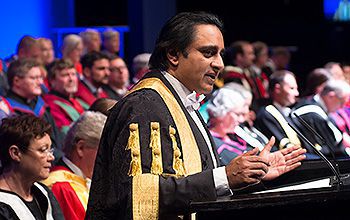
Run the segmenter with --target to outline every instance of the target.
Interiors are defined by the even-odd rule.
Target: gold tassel
[[[136,176],[142,174],[141,160],[140,149],[139,134],[138,125],[137,123],[133,123],[129,125],[130,134],[127,145],[126,150],[131,150],[131,159],[130,166],[128,174],[130,176]]]
[[[150,143],[150,147],[152,150],[152,158],[151,173],[157,175],[161,175],[163,172],[162,160],[161,149],[160,130],[160,126],[158,122],[151,122],[151,132]]]
[[[184,164],[181,158],[181,152],[177,145],[175,134],[176,134],[176,130],[173,127],[169,126],[169,133],[172,141],[173,149],[173,168],[175,172],[176,176],[185,176],[186,172],[185,171]]]

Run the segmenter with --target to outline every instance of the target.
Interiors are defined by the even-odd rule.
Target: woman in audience
[[[207,106],[207,110],[209,115],[209,129],[214,139],[216,145],[216,149],[222,163],[226,165],[234,158],[244,153],[244,152],[253,148],[248,147],[245,141],[234,134],[234,130],[244,116],[243,112],[244,102],[245,102],[242,96],[237,92],[227,88],[222,88],[216,91],[215,91]]]
[[[82,55],[83,51],[83,43],[82,39],[79,35],[73,34],[68,34],[64,39],[62,47],[62,58],[64,59],[68,59],[73,63],[75,67],[77,72],[80,74],[82,74],[82,66],[80,62],[80,59]]]
[[[51,167],[51,163],[54,159],[50,138],[51,126],[46,122],[41,119],[29,114],[13,117],[3,119],[0,128],[0,158],[2,167],[0,173],[0,219],[37,219],[41,220],[50,219],[64,219],[60,208],[55,198],[50,190],[45,186],[38,182],[47,178]]]

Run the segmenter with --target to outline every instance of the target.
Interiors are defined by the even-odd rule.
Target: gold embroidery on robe
[[[154,220],[158,219],[159,214],[159,175],[147,174],[143,174],[133,177],[132,192],[133,198],[132,196],[133,212],[133,220]]]
[[[200,153],[194,135],[185,115],[185,114],[182,110],[180,105],[177,101],[174,96],[171,92],[164,84],[160,79],[156,78],[148,78],[141,81],[133,87],[129,94],[135,91],[146,88],[152,89],[156,91],[162,98],[166,104],[174,121],[177,128],[178,134],[180,138],[181,147],[182,149],[183,161],[186,173],[185,175],[189,175],[201,172],[202,168]]]
[[[150,143],[150,147],[152,150],[152,158],[151,173],[156,175],[160,175],[163,173],[162,158],[161,149],[160,130],[160,126],[158,122],[151,122],[151,132]]]
[[[131,154],[131,159],[130,166],[128,174],[130,176],[134,176],[142,174],[141,160],[140,147],[139,132],[137,123],[133,123],[129,125],[130,134],[127,145],[126,150],[130,150]]]
[[[172,141],[173,151],[173,168],[177,177],[184,176],[185,174],[185,170],[183,162],[181,158],[181,152],[177,145],[175,134],[176,134],[176,129],[171,126],[169,126],[169,133]]]

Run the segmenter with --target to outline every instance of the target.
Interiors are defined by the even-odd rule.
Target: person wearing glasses
[[[95,159],[102,131],[107,117],[100,112],[86,111],[70,128],[65,139],[64,149],[65,156],[59,160],[56,166],[53,167],[49,176],[43,183],[50,187],[57,199],[62,209],[64,215],[67,220],[83,220],[85,216],[85,212],[88,200],[88,197]]]
[[[54,155],[58,158],[60,154],[59,150],[61,149],[62,143],[61,144],[62,135],[58,129],[49,108],[46,105],[42,96],[42,92],[41,85],[43,81],[40,64],[36,60],[30,59],[21,59],[11,63],[8,69],[8,78],[10,86],[10,90],[5,97],[8,103],[14,114],[20,115],[25,113],[29,113],[38,117],[42,117],[46,121],[52,126],[52,131],[51,136],[52,144],[57,150]]]
[[[109,97],[118,101],[127,93],[129,85],[129,71],[127,66],[124,60],[120,57],[115,55],[111,55],[110,58],[110,74],[108,80],[108,84],[102,85],[103,90],[107,93]]]
[[[44,185],[40,182],[48,177],[52,163],[54,159],[52,144],[50,138],[51,126],[42,119],[30,114],[23,114],[23,115],[11,117],[3,119],[0,128],[0,158],[1,162],[0,177],[0,219],[36,219],[40,220],[51,219],[59,220],[64,218],[59,205],[52,192]]]

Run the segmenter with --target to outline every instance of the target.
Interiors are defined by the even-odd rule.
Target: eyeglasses
[[[36,151],[43,155],[47,156],[47,157],[51,155],[51,156],[55,156],[54,155],[55,148],[44,148],[37,150],[30,149],[28,148],[27,150],[34,152]]]

